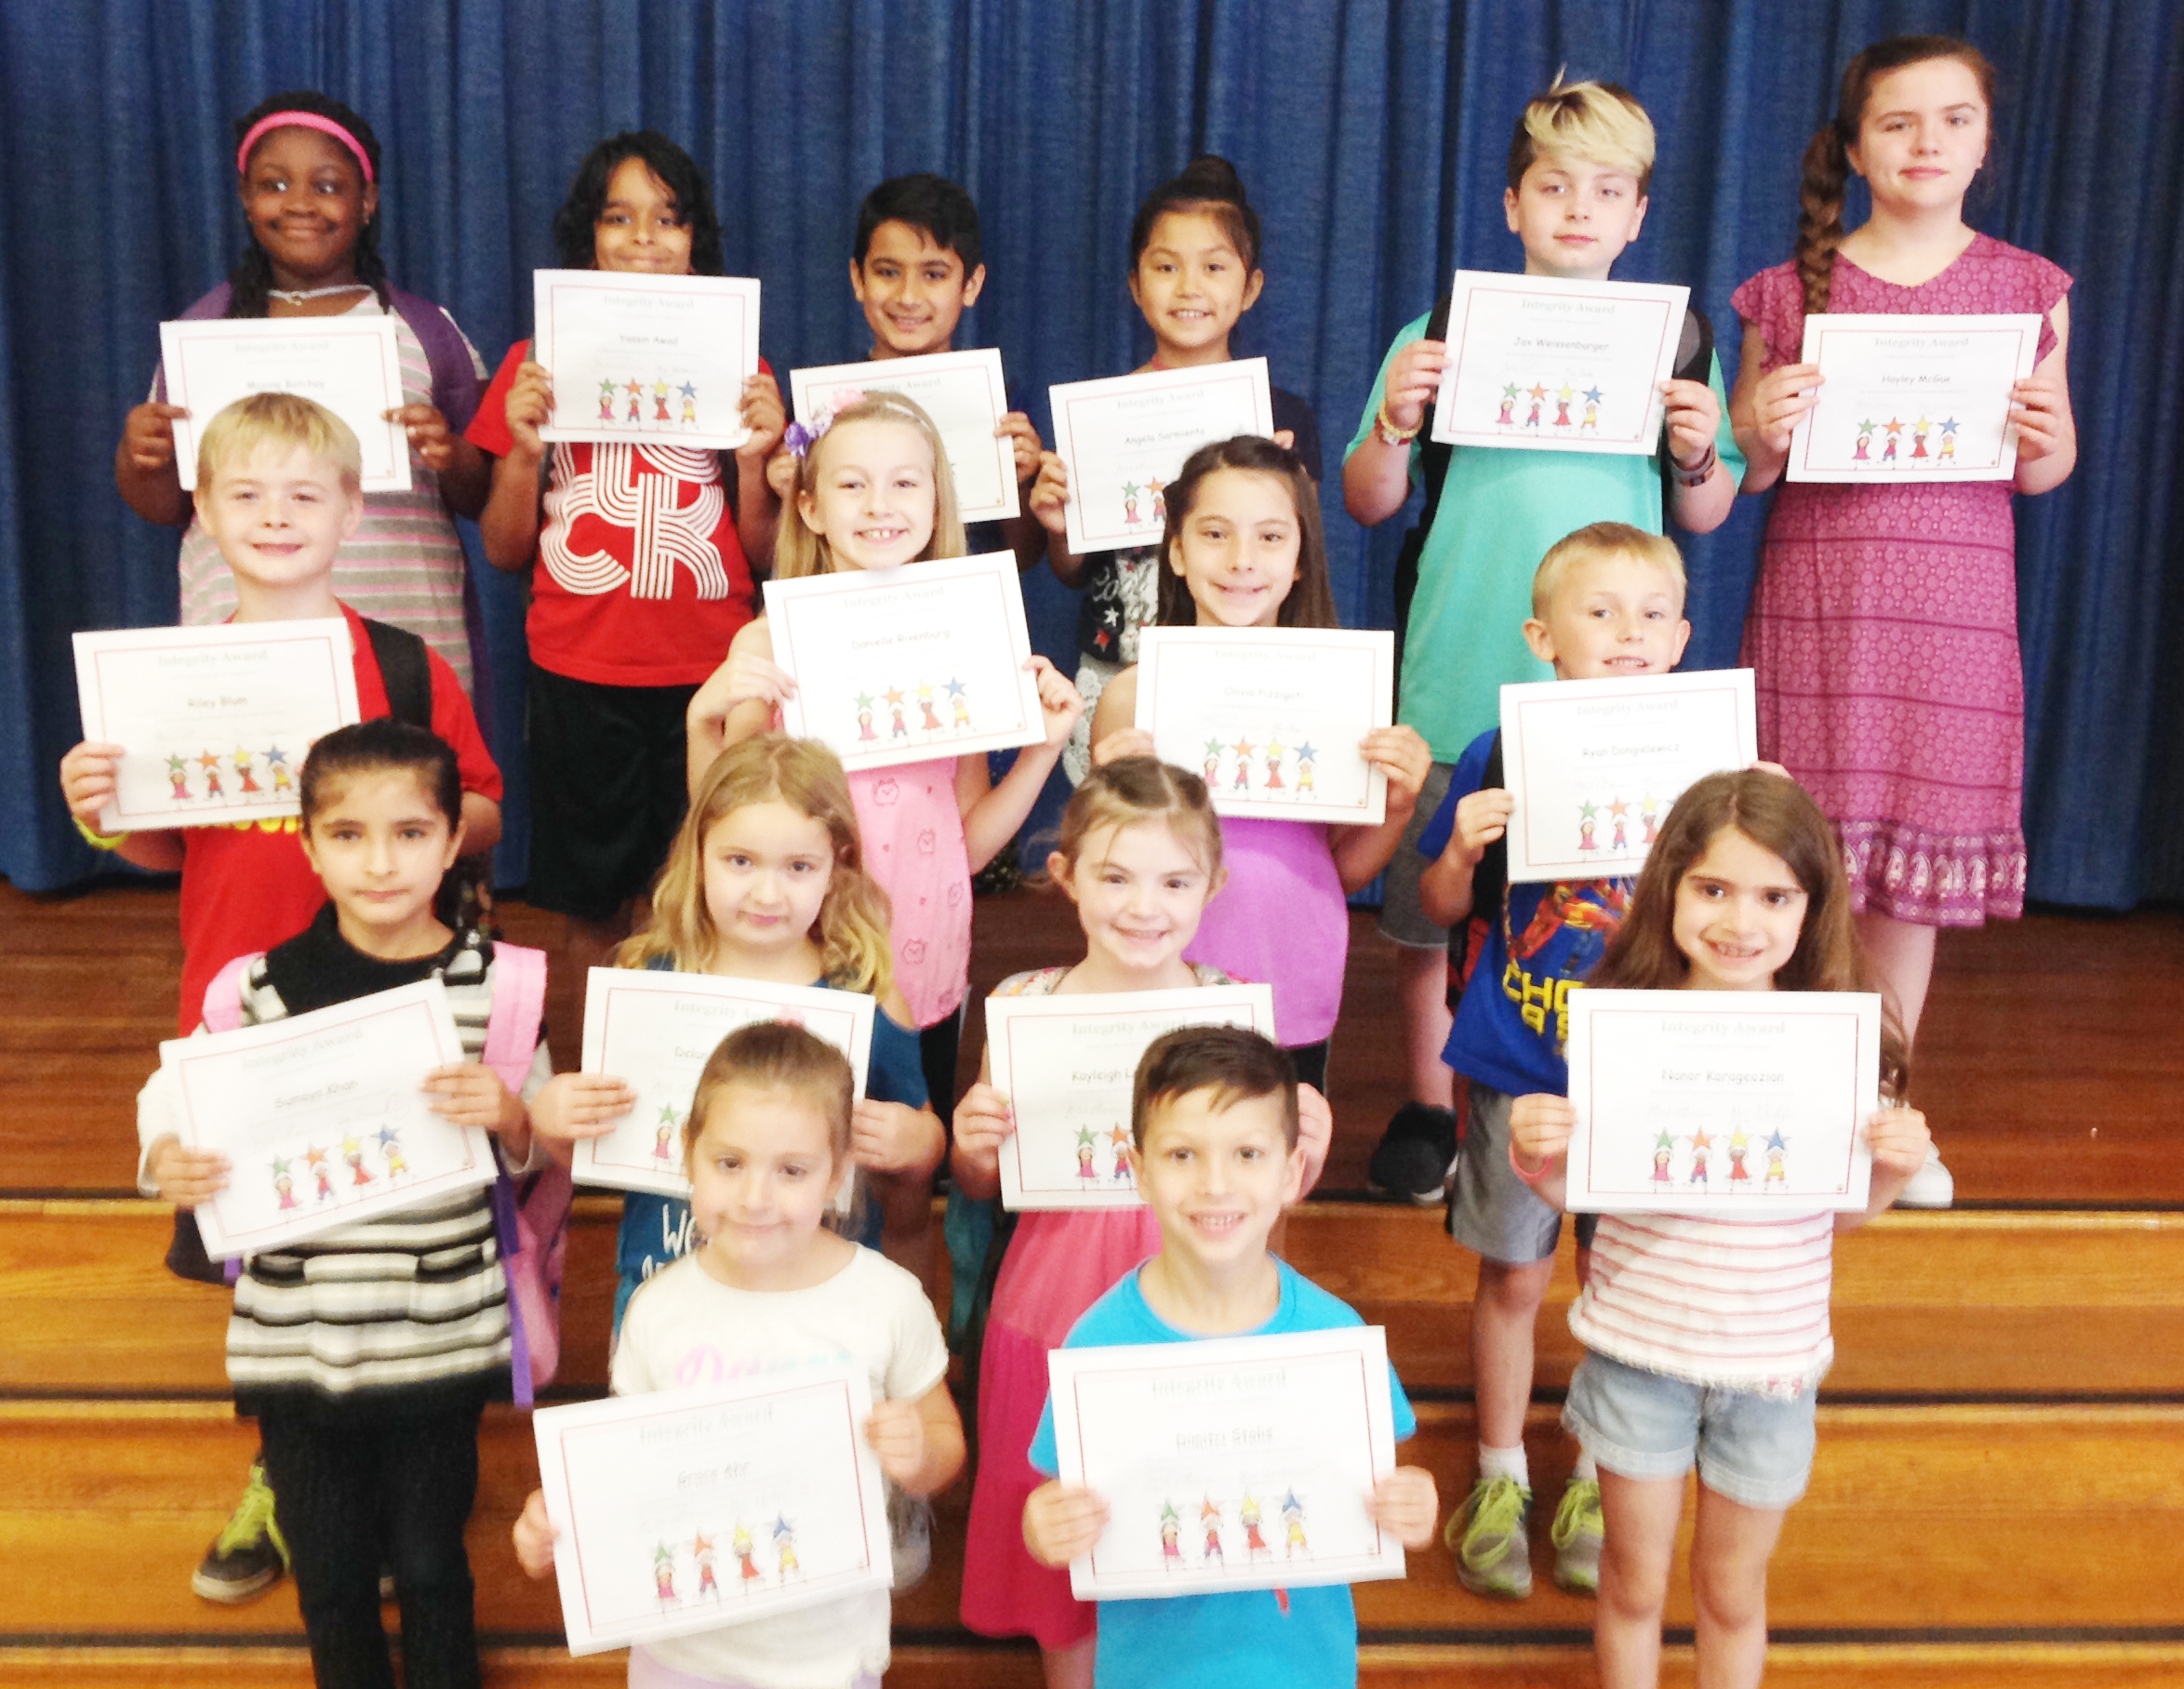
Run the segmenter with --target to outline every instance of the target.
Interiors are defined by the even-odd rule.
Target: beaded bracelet
[[[1679,485],[1687,487],[1697,487],[1710,478],[1718,460],[1718,451],[1714,443],[1710,442],[1703,457],[1698,464],[1688,470],[1671,459],[1671,468]]]
[[[1383,393],[1375,419],[1375,432],[1383,443],[1392,446],[1408,446],[1419,433],[1422,423],[1405,429],[1396,425],[1389,414],[1386,397]]]

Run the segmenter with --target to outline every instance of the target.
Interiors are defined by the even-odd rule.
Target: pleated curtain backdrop
[[[507,6],[436,0],[0,0],[0,872],[31,890],[72,884],[103,866],[67,826],[54,769],[79,732],[69,632],[173,618],[176,535],[139,522],[113,490],[114,440],[156,361],[156,327],[225,273],[241,245],[228,122],[271,90],[317,85],[364,111],[383,139],[386,248],[397,281],[448,306],[491,364],[529,325],[529,270],[552,259],[548,224],[579,155],[602,134],[643,123],[673,134],[711,170],[733,272],[764,279],[764,349],[777,369],[860,356],[867,343],[844,273],[858,197],[885,174],[932,167],[966,183],[981,208],[991,281],[959,343],[999,345],[1018,399],[1045,429],[1047,383],[1126,371],[1150,347],[1124,287],[1128,222],[1142,193],[1201,149],[1235,160],[1266,222],[1267,292],[1238,339],[1320,409],[1337,595],[1348,622],[1386,625],[1398,520],[1367,536],[1340,513],[1339,459],[1392,332],[1425,309],[1453,265],[1511,269],[1521,260],[1499,207],[1508,135],[1518,106],[1559,68],[1628,83],[1653,113],[1662,140],[1648,223],[1618,276],[1688,282],[1734,360],[1733,286],[1791,248],[1798,157],[1851,51],[1906,29],[1965,33],[1999,65],[2006,95],[1978,223],[2070,269],[2080,468],[2063,490],[2020,505],[2018,558],[2030,713],[2026,814],[2035,898],[2111,908],[2184,893],[2184,666],[2156,658],[2184,630],[2178,379],[2184,349],[2184,11],[2166,0],[1886,4],[1874,0],[1500,0],[1466,6],[1373,0],[515,0]],[[1694,666],[1734,662],[1765,503],[1751,499],[1716,535],[1690,541]],[[494,642],[496,741],[513,785],[503,879],[522,878],[522,587],[480,566]],[[1042,571],[1026,579],[1041,647],[1068,656],[1073,601]]]

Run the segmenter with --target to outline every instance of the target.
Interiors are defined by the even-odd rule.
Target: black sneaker
[[[246,1488],[232,1517],[192,1576],[192,1589],[200,1598],[221,1604],[236,1604],[251,1599],[275,1584],[288,1568],[287,1553],[274,1516],[274,1496],[264,1476],[262,1462],[253,1461]]]
[[[1368,1164],[1368,1183],[1373,1190],[1422,1206],[1441,1203],[1457,1161],[1456,1117],[1451,1110],[1414,1102],[1406,1102],[1392,1117]]]

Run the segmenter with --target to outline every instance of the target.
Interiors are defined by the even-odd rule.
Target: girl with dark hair
[[[2066,380],[2070,276],[2047,260],[1973,230],[1963,219],[1965,195],[1990,160],[1996,74],[1976,47],[1947,36],[1904,36],[1875,44],[1849,61],[1836,112],[1806,148],[1797,257],[1751,278],[1732,298],[1746,328],[1731,417],[1749,465],[1742,490],[1756,493],[1781,477],[1793,429],[1825,377],[1800,358],[1805,315],[1822,311],[1930,314],[2023,313],[2044,316],[2036,367],[2013,392],[2018,450],[2014,482],[1793,484],[1780,489],[1769,516],[1759,583],[1746,631],[1742,659],[1757,672],[1760,751],[1805,782],[1841,833],[1861,937],[1908,1038],[1914,1035],[1930,977],[1938,929],[2018,916],[2027,878],[2021,801],[2024,731],[2011,494],[2052,489],[2071,472],[2077,446]],[[1905,1201],[1947,1206],[1951,1184],[1936,1158]],[[1852,173],[1871,188],[1871,217],[1846,233],[1842,211]]]
[[[411,448],[411,489],[366,494],[363,527],[341,552],[333,584],[339,596],[365,615],[419,634],[452,666],[467,691],[475,675],[463,552],[451,517],[478,515],[488,489],[486,459],[459,435],[476,408],[486,368],[446,310],[392,286],[380,252],[380,147],[370,126],[344,103],[311,90],[291,90],[262,100],[234,123],[239,192],[250,240],[229,278],[182,313],[183,320],[389,314],[395,322],[405,405],[392,415],[405,425]],[[193,626],[224,621],[236,608],[233,582],[176,476],[173,423],[185,410],[166,403],[163,370],[148,401],[130,409],[115,456],[115,484],[127,504],[147,521],[186,528],[180,554],[181,622]]]

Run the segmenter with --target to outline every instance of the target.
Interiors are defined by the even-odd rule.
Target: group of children
[[[571,916],[571,959],[871,993],[879,1007],[863,1100],[839,1057],[793,1028],[747,1029],[713,1054],[686,1121],[690,1200],[629,1196],[618,1251],[616,1391],[698,1381],[721,1365],[851,1355],[872,1376],[870,1439],[895,1489],[899,1568],[917,1564],[926,1497],[965,1463],[941,1323],[912,1276],[867,1246],[922,1230],[943,1160],[960,1338],[978,1430],[962,1616],[977,1631],[1035,1638],[1050,1684],[1350,1681],[1356,1622],[1344,1589],[1085,1605],[1063,1569],[1102,1528],[1101,1499],[1055,1483],[1045,1358],[1056,1347],[1322,1328],[1356,1318],[1268,1254],[1272,1226],[1317,1180],[1333,1134],[1327,1075],[1353,891],[1385,871],[1413,1100],[1374,1156],[1381,1183],[1450,1206],[1451,1232],[1482,1258],[1473,1325],[1479,1478],[1445,1532],[1467,1588],[1517,1598],[1532,1578],[1523,1418],[1563,1190],[1567,995],[1576,986],[1886,991],[1885,1107],[1868,1124],[1876,1213],[1937,1162],[1905,1087],[1935,924],[2014,913],[2022,891],[2015,644],[1964,626],[2007,598],[2008,486],[1791,486],[1776,504],[1751,632],[1768,765],[1704,779],[1675,803],[1636,881],[1507,885],[1497,690],[1506,681],[1668,672],[1683,654],[1685,573],[1663,517],[1701,532],[1780,466],[1820,372],[1793,361],[1804,310],[2042,310],[2053,327],[2018,399],[2020,489],[2055,485],[2071,466],[2060,272],[1964,226],[1963,193],[1985,156],[1992,73],[1964,43],[1913,37],[1859,54],[1810,153],[1800,258],[1739,290],[1746,352],[1732,397],[1695,315],[1654,459],[1423,446],[1446,343],[1430,315],[1396,337],[1343,468],[1351,513],[1384,521],[1424,479],[1430,504],[1405,573],[1399,720],[1358,747],[1387,773],[1387,819],[1370,828],[1217,818],[1201,778],[1158,762],[1135,721],[1135,636],[1143,626],[1332,627],[1311,409],[1278,393],[1276,434],[1203,446],[1168,486],[1159,546],[1078,559],[1062,545],[1068,472],[1020,413],[1006,417],[1028,515],[996,540],[1087,589],[1076,677],[1032,658],[1045,731],[996,782],[982,754],[856,774],[779,727],[796,677],[777,663],[753,578],[905,566],[969,550],[938,431],[914,403],[874,392],[814,434],[788,430],[769,371],[747,383],[739,451],[542,443],[553,381],[519,343],[492,379],[446,313],[391,287],[378,257],[378,145],[356,114],[316,95],[279,95],[237,125],[250,252],[193,314],[395,314],[417,491],[363,496],[354,437],[308,400],[260,394],[202,426],[194,495],[173,485],[173,409],[155,396],[128,416],[115,473],[132,507],[184,535],[185,617],[349,619],[363,720],[313,748],[297,820],[103,837],[94,828],[127,746],[81,744],[61,764],[63,792],[87,838],[182,880],[183,1031],[261,1023],[433,976],[447,982],[469,1058],[429,1082],[443,1115],[492,1131],[512,1177],[556,1166],[633,1106],[622,1076],[550,1072],[538,1017],[539,957],[481,933],[455,883],[498,834],[499,783],[466,698],[465,593],[450,516],[477,516],[495,565],[529,571],[534,901]],[[481,1196],[361,1222],[243,1263],[229,1333],[230,1376],[263,1436],[262,1476],[198,1574],[202,1591],[234,1600],[292,1565],[321,1683],[390,1683],[378,1580],[393,1572],[411,1683],[478,1681],[462,1523],[474,1491],[477,1415],[522,1363],[493,1205]],[[1864,1216],[1774,1221],[1609,1216],[1579,1241],[1590,1267],[1571,1323],[1587,1348],[1564,1414],[1585,1453],[1552,1525],[1560,1580],[1597,1591],[1603,1681],[1652,1683],[1685,1473],[1701,1478],[1692,1568],[1706,1681],[1759,1681],[1767,1555],[1810,1467],[1831,1236]],[[998,1159],[1014,1117],[989,1080],[953,1091],[971,946],[971,874],[1012,843],[1058,760],[1077,782],[1045,868],[1083,925],[1082,958],[1005,980],[1005,995],[1184,989],[1241,978],[1272,984],[1281,1043],[1201,1029],[1156,1044],[1139,1072],[1130,1155],[1146,1209],[995,1217]],[[1505,204],[1530,273],[1602,280],[1644,222],[1654,137],[1642,107],[1613,84],[1556,84],[1517,123]],[[1258,219],[1229,166],[1204,159],[1151,196],[1133,229],[1130,286],[1165,367],[1220,361],[1260,287]],[[912,176],[867,198],[850,271],[880,358],[943,350],[985,282],[974,209],[952,183]],[[565,265],[718,274],[721,237],[702,173],[648,131],[594,148],[554,225]],[[874,1596],[633,1650],[633,1684],[869,1684],[886,1667],[888,1603]],[[157,1078],[140,1103],[141,1186],[187,1212],[232,1171],[180,1142]],[[1432,1477],[1401,1468],[1372,1497],[1382,1525],[1414,1548],[1440,1523]],[[536,1496],[515,1531],[527,1570],[551,1567],[553,1537]],[[1846,236],[1838,215],[1846,169],[1871,186],[1872,219]],[[1946,725],[1981,711],[2004,724],[1969,751]],[[180,1221],[174,1260],[220,1277]]]

